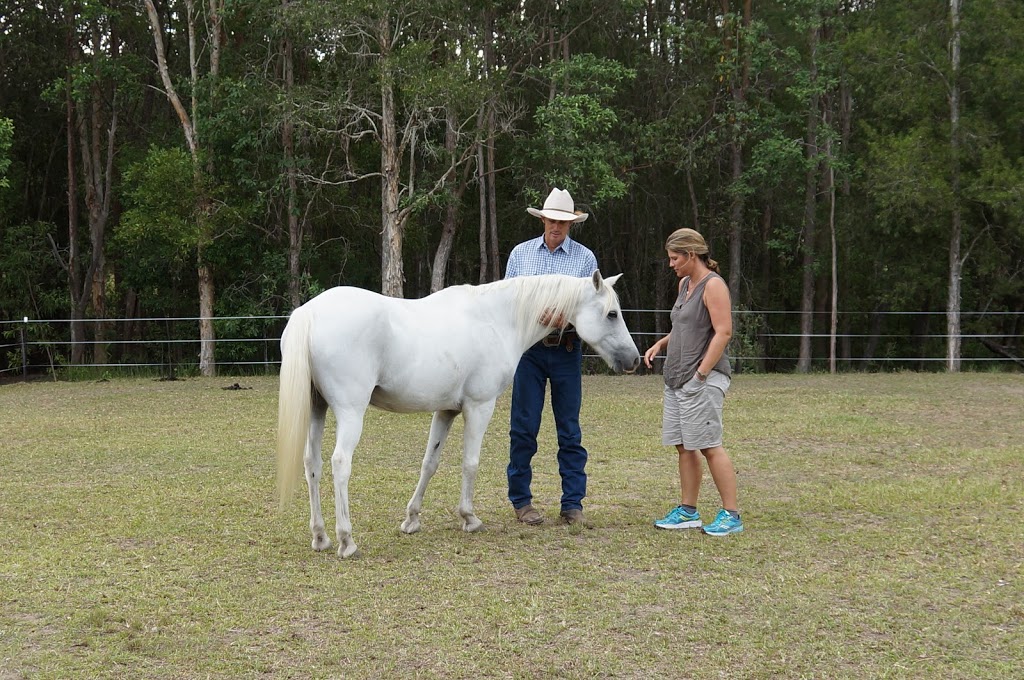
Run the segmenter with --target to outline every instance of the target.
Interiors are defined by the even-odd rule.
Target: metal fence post
[[[24,324],[20,330],[21,349],[23,373],[23,379],[27,379],[27,357],[25,333],[29,319],[26,315],[23,319]]]

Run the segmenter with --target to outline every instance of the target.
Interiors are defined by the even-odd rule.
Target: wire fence
[[[71,343],[71,319],[32,319],[24,316],[21,321],[0,321],[0,378],[46,374],[55,377],[80,371],[118,372],[129,371],[173,375],[198,373],[199,344],[199,317],[173,317],[86,319],[81,321],[87,339]],[[835,334],[838,369],[842,370],[941,370],[947,361],[948,334],[934,331],[932,327],[945,327],[944,311],[883,311],[840,314],[840,327],[871,327],[871,332],[839,332]],[[798,328],[800,312],[784,310],[766,311],[737,310],[729,353],[736,370],[762,372],[790,372],[796,367],[801,339],[807,336],[812,348],[811,370],[829,370],[830,332],[801,333]],[[279,341],[287,316],[231,316],[213,318],[216,337],[215,361],[219,374],[276,373],[280,362]],[[965,369],[1019,369],[1024,366],[1024,312],[962,312],[961,366]],[[668,310],[626,309],[623,313],[630,328],[647,329],[631,333],[642,353],[667,331]],[[604,363],[585,346],[585,369],[589,372],[602,372]],[[828,312],[816,314],[816,325],[828,325]]]

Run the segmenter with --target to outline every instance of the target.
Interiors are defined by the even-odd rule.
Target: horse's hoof
[[[463,529],[466,532],[476,532],[482,530],[484,527],[483,523],[477,516],[473,516],[464,520]]]
[[[353,543],[348,543],[350,544],[340,546],[337,553],[339,558],[347,559],[358,556],[358,547]]]
[[[420,523],[418,519],[407,519],[401,523],[400,529],[403,533],[410,534],[415,533],[419,531],[421,527]]]
[[[331,548],[332,544],[331,540],[325,535],[318,536],[315,536],[312,541],[312,549],[315,551],[325,551]]]

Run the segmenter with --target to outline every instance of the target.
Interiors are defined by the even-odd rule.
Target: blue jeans
[[[586,475],[585,470],[588,454],[581,443],[582,437],[579,420],[582,397],[581,376],[582,343],[577,339],[571,352],[563,345],[548,347],[538,343],[526,351],[519,362],[514,378],[511,405],[510,432],[510,460],[507,470],[509,500],[516,509],[531,503],[532,459],[537,451],[537,437],[540,427],[547,381],[551,382],[551,401],[559,448],[557,458],[562,484],[561,510],[582,509],[582,501],[586,494]]]

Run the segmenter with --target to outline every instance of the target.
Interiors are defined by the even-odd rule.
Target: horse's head
[[[597,351],[600,355],[615,372],[631,372],[638,367],[641,358],[623,318],[618,298],[613,288],[614,283],[620,278],[621,273],[604,279],[599,271],[595,271],[590,282],[584,285],[584,292],[576,309],[573,323],[579,336]]]

